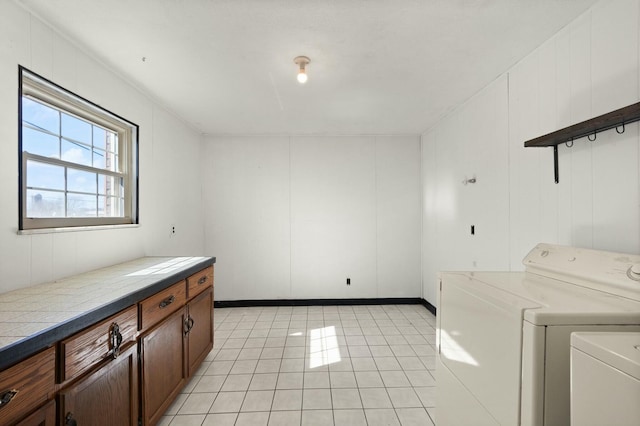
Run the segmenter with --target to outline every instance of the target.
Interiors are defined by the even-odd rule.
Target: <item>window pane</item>
[[[103,129],[99,127],[95,126],[93,128],[93,146],[102,149],[106,149],[106,142],[107,132]]]
[[[52,189],[64,190],[65,186],[64,167],[60,166],[46,164],[35,161],[29,160],[27,162],[27,186],[30,187]]]
[[[64,193],[38,190],[27,190],[26,198],[27,210],[27,217],[32,218],[41,218],[45,217],[49,218],[56,217],[64,217]]]
[[[91,195],[73,194],[69,193],[67,197],[67,217],[93,217],[97,216],[96,204],[97,200],[95,195]]]
[[[49,107],[34,101],[26,97],[22,97],[22,121],[45,130],[47,130],[55,134],[59,134],[59,112],[55,109]]]
[[[97,193],[97,186],[96,173],[93,173],[69,168],[67,171],[67,191]]]
[[[103,217],[124,217],[124,199],[117,197],[112,197],[98,196],[98,216]]]
[[[107,192],[106,182],[109,178],[110,177],[104,175],[98,174],[97,193],[100,194],[106,194]]]
[[[106,152],[105,155],[105,164],[104,169],[116,172],[121,172],[120,168],[118,166],[118,158],[114,153],[110,152]]]
[[[117,134],[112,132],[108,132],[107,145],[106,150],[114,153],[117,154],[119,153],[118,136]]]
[[[105,152],[94,148],[93,153],[93,167],[95,167],[103,169],[105,168]]]
[[[120,187],[120,194],[119,192],[120,197],[124,197],[125,195],[125,183],[124,178],[122,178],[119,180],[120,184],[119,189]]]
[[[62,136],[77,141],[90,145],[92,144],[91,137],[92,134],[91,130],[92,126],[88,123],[75,117],[62,113]]]
[[[92,161],[91,156],[91,151],[89,147],[63,139],[62,142],[62,160],[68,161],[73,163],[91,166]]]
[[[116,196],[123,196],[122,189],[120,183],[122,179],[117,177],[102,175],[98,174],[98,194]]]
[[[58,137],[43,133],[23,126],[22,131],[22,148],[23,152],[27,152],[51,158],[59,158],[59,139]]]

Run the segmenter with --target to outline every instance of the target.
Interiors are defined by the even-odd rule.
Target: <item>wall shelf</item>
[[[524,143],[525,147],[554,147],[554,168],[555,182],[559,183],[558,156],[558,145],[564,143],[571,144],[567,146],[572,146],[574,141],[586,136],[591,141],[595,141],[597,133],[615,128],[618,133],[623,133],[625,129],[625,125],[640,120],[640,102],[628,106],[570,126],[542,136],[529,140]]]

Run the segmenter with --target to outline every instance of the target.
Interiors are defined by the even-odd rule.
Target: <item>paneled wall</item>
[[[26,11],[10,1],[1,1],[0,6],[0,191],[2,198],[0,210],[0,292],[43,282],[146,255],[202,255],[204,246],[200,189],[200,136],[164,109]],[[140,227],[123,229],[18,235],[18,65],[22,65],[66,88],[140,125]],[[176,234],[170,234],[171,225],[176,226]]]
[[[221,300],[331,298],[421,297],[420,224],[420,138],[412,136],[377,137],[363,136],[338,137],[324,136],[283,136],[279,137],[209,137],[204,145],[203,162],[206,250],[220,256],[216,271],[216,299]],[[351,286],[346,285],[346,277],[351,278]]]
[[[471,100],[422,138],[423,188],[424,211],[423,224],[423,262],[424,298],[436,305],[436,277],[440,270],[504,270],[508,268],[509,240],[509,191],[507,113],[508,79],[503,76]],[[475,178],[475,183],[467,182]]]
[[[613,130],[598,134],[595,143],[584,139],[577,140],[571,148],[564,146],[559,147],[560,184],[553,181],[553,156],[551,148],[523,148],[524,141],[639,101],[639,0],[614,0],[600,2],[427,132],[422,137],[423,167],[423,272],[425,299],[436,304],[437,271],[454,269],[475,270],[522,270],[521,260],[536,243],[545,242],[632,253],[640,253],[640,192],[638,123],[628,125],[621,136]],[[477,183],[464,186],[461,181],[475,173]],[[471,237],[469,227],[476,223],[476,235]]]

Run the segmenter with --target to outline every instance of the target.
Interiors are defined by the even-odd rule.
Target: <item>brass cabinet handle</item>
[[[162,300],[159,304],[159,308],[164,308],[168,306],[175,301],[175,296],[173,295],[170,296]]]
[[[120,347],[123,341],[123,337],[120,331],[119,325],[115,322],[110,326],[110,341],[112,349],[112,355],[113,359],[117,358],[120,353]]]
[[[185,336],[191,331],[193,327],[195,322],[191,316],[187,316],[189,317],[184,321],[183,330]]]
[[[10,389],[12,390],[7,390],[0,394],[0,409],[8,405],[12,400],[18,392],[18,390],[14,389]]]
[[[70,412],[69,411],[65,417],[65,426],[77,426],[77,421],[73,418],[73,414]]]
[[[202,284],[206,283],[207,279],[207,276],[204,276],[200,278],[197,283],[198,285],[202,285]]]

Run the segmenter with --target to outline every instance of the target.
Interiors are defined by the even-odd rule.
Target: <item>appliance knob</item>
[[[627,271],[627,276],[633,280],[640,281],[640,264],[632,264]]]

